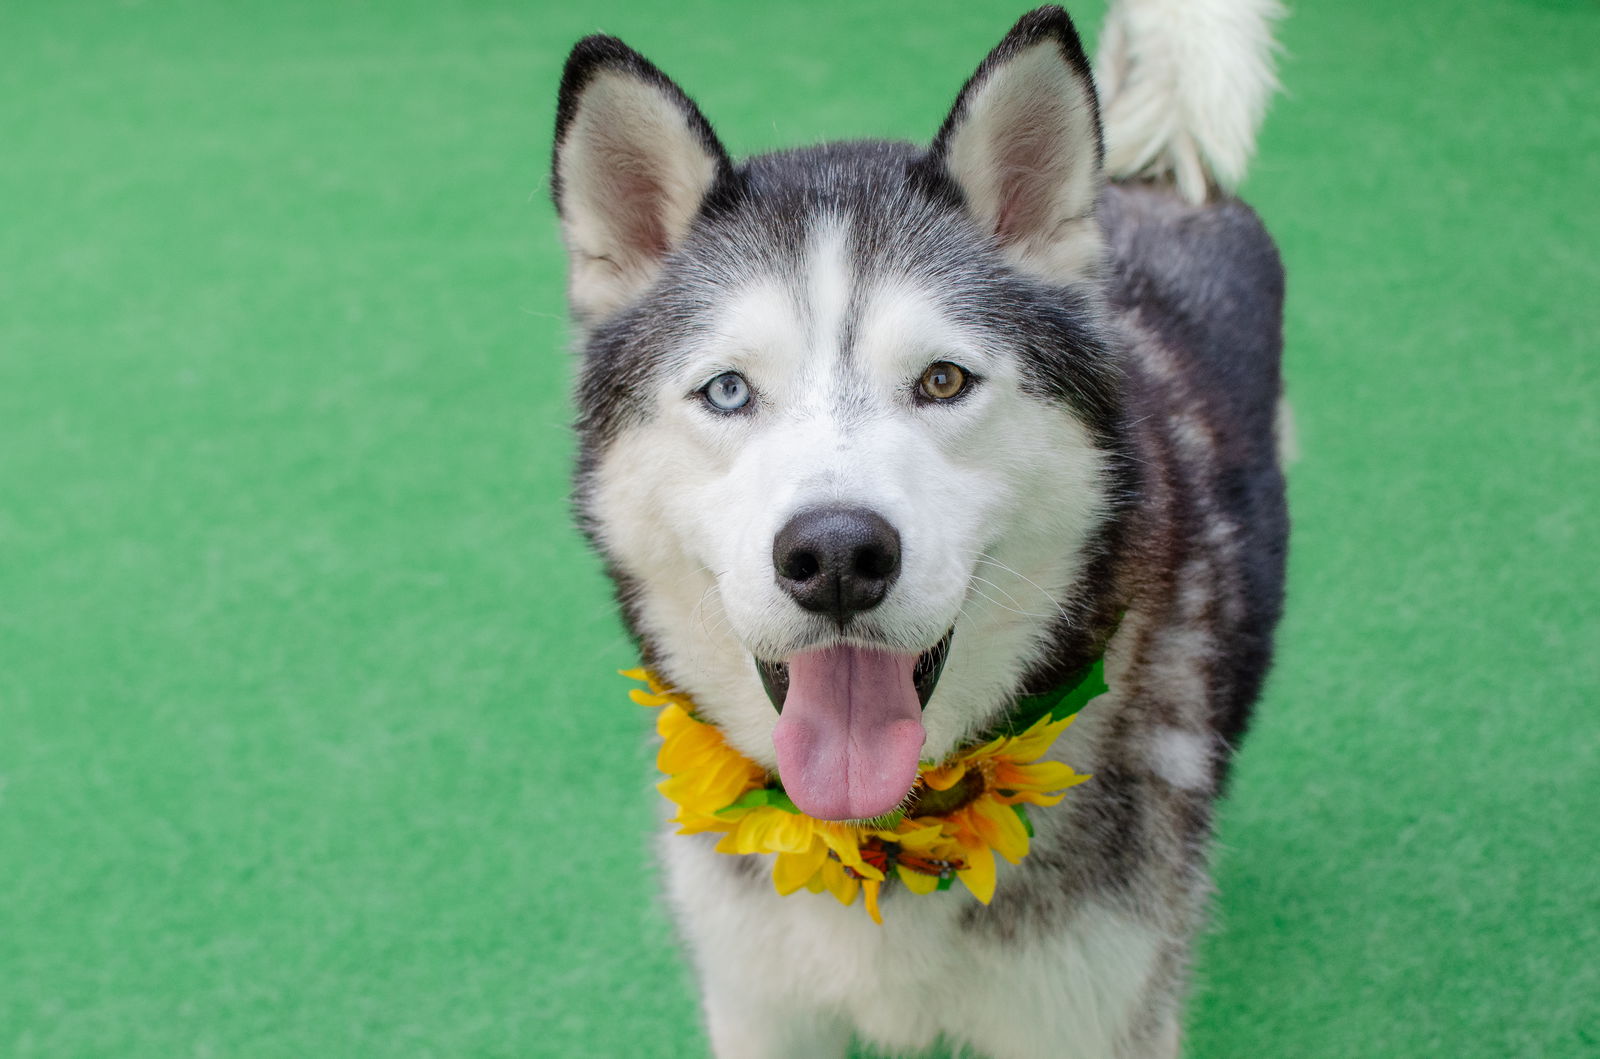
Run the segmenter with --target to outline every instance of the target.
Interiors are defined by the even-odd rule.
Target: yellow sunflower
[[[890,826],[877,827],[818,820],[801,813],[764,769],[729,746],[718,728],[695,717],[691,698],[666,686],[650,671],[636,668],[622,674],[649,686],[629,692],[636,704],[661,709],[656,725],[663,742],[656,761],[667,778],[657,786],[678,808],[679,834],[719,833],[718,851],[730,854],[773,854],[773,882],[778,894],[827,891],[847,906],[861,893],[869,916],[881,923],[878,896],[891,870],[911,893],[925,894],[948,888],[957,877],[981,903],[991,901],[996,883],[995,852],[1015,865],[1027,854],[1031,832],[1025,805],[1055,805],[1069,788],[1090,778],[1059,762],[1040,760],[1073,719],[1044,716],[1020,734],[1003,736],[958,753],[942,764],[923,766],[907,812]]]
[[[994,853],[1016,865],[1029,851],[1031,832],[1024,805],[1052,806],[1064,798],[1066,790],[1091,778],[1062,762],[1040,760],[1075,718],[1075,714],[1057,720],[1046,714],[1021,734],[1001,737],[959,753],[942,765],[923,769],[918,777],[923,789],[919,801],[937,809],[941,794],[960,793],[940,816],[942,835],[957,847],[968,866],[958,873],[964,885],[984,904],[992,898],[996,877]]]

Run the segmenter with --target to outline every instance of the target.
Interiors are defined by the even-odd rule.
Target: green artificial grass
[[[736,153],[848,136],[930,137],[962,80],[1021,10],[1012,5],[666,4],[46,3],[0,7],[0,1056],[681,1056],[704,1052],[692,986],[654,894],[649,724],[612,671],[633,662],[600,573],[571,528],[564,496],[571,453],[561,256],[543,181],[559,63],[575,38],[598,28],[624,35],[690,88]],[[1600,1051],[1600,781],[1596,335],[1600,335],[1600,10],[1592,2],[1307,2],[1284,26],[1283,80],[1246,193],[1281,240],[1290,275],[1287,369],[1305,456],[1294,469],[1291,598],[1279,663],[1221,819],[1216,925],[1203,942],[1189,1024],[1192,1056],[1584,1056]]]

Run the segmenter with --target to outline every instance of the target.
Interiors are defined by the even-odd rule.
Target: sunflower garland
[[[663,741],[656,762],[667,778],[657,786],[679,809],[672,819],[681,834],[714,833],[722,835],[716,851],[731,854],[774,854],[772,877],[778,894],[827,891],[846,906],[860,893],[870,918],[882,924],[878,895],[893,877],[912,893],[926,894],[949,889],[958,879],[980,903],[989,904],[996,886],[995,853],[1015,865],[1028,853],[1032,832],[1026,807],[1055,805],[1068,789],[1091,778],[1058,761],[1041,760],[1087,699],[1105,686],[1098,663],[1088,677],[1063,694],[1030,697],[1019,704],[1021,719],[981,744],[958,751],[943,763],[922,765],[908,808],[877,824],[826,822],[801,813],[774,778],[727,743],[719,729],[696,716],[692,700],[641,667],[621,674],[649,686],[630,690],[631,699],[642,706],[660,708],[656,727]]]

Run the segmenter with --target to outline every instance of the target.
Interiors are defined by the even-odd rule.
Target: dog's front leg
[[[997,899],[992,912],[973,921],[976,934],[963,954],[964,986],[950,1006],[951,1034],[988,1059],[1177,1059],[1180,1053],[1179,1008],[1187,957],[1186,937],[1099,902],[1085,901],[1052,916],[1036,906],[1031,914],[1032,936],[984,935],[993,924],[1016,923],[1016,909]]]
[[[844,1059],[850,1042],[850,1028],[839,1018],[774,997],[764,989],[752,990],[744,983],[728,980],[738,976],[715,973],[702,975],[703,1002],[713,1054],[719,1059]]]
[[[714,1055],[721,1059],[843,1059],[850,1044],[851,1028],[836,1010],[818,996],[816,967],[803,963],[792,949],[795,940],[785,915],[795,910],[773,892],[766,863],[714,854],[706,837],[667,835],[662,847],[672,905],[697,969],[705,1017]]]

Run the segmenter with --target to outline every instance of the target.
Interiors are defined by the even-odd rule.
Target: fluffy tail
[[[1268,100],[1277,86],[1271,23],[1283,13],[1277,0],[1116,0],[1108,13],[1097,56],[1095,74],[1101,101],[1106,141],[1106,170],[1115,179],[1169,179],[1187,201],[1202,203],[1216,190],[1232,190],[1243,177]]]

